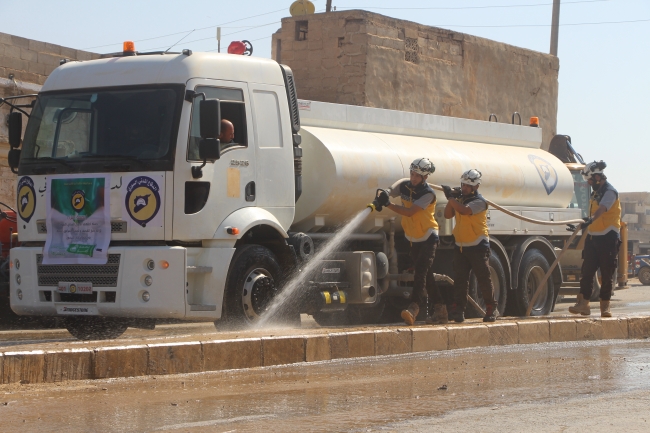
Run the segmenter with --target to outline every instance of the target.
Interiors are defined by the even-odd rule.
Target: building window
[[[308,28],[308,21],[296,21],[296,35],[295,37],[296,41],[303,41],[307,40]]]
[[[405,45],[405,60],[412,63],[417,64],[419,63],[419,50],[418,39],[414,38],[406,38]]]

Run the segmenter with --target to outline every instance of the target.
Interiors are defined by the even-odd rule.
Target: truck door
[[[294,214],[295,188],[293,149],[289,114],[286,93],[285,87],[251,83],[251,95],[256,128],[257,181],[257,205],[270,211],[287,227],[292,223]]]
[[[241,208],[256,205],[255,184],[255,139],[247,83],[200,79],[190,80],[187,88],[198,93],[204,93],[208,99],[215,98],[221,100],[221,116],[232,123],[234,127],[234,138],[230,143],[221,142],[221,158],[213,163],[208,163],[202,170],[203,174],[201,178],[194,178],[190,167],[201,165],[198,148],[200,138],[199,121],[199,102],[201,98],[195,98],[191,104],[191,113],[183,115],[183,122],[187,127],[187,134],[183,137],[179,131],[179,141],[174,174],[174,199],[173,240],[193,240],[212,239],[218,226],[231,213]],[[186,145],[182,147],[180,140],[187,140]]]

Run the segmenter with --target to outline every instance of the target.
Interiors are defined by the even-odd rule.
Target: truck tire
[[[644,267],[639,270],[638,275],[639,281],[640,281],[642,285],[650,285],[650,267]]]
[[[243,245],[236,250],[227,278],[222,319],[214,324],[220,328],[237,329],[249,328],[257,322],[270,305],[272,300],[279,294],[282,276],[282,270],[276,257],[268,248],[258,245]],[[275,324],[279,323],[294,325],[300,323],[299,312],[291,310],[292,302],[287,302],[288,305],[283,306],[269,324]]]
[[[507,281],[505,272],[502,263],[495,252],[492,250],[489,259],[489,265],[495,298],[500,315],[504,315],[507,299]],[[470,273],[469,294],[485,311],[486,305],[478,286],[477,280],[473,272]],[[478,311],[468,303],[465,312],[467,318],[477,318],[482,317]]]
[[[70,317],[65,319],[64,324],[66,329],[76,338],[80,340],[101,340],[114,339],[122,335],[128,329],[128,324],[125,320],[97,317],[87,317],[81,316],[79,317]]]
[[[515,316],[524,316],[527,310],[529,302],[543,277],[549,271],[550,266],[545,256],[537,249],[529,249],[524,255],[521,261],[518,276],[517,289],[511,292],[512,302]],[[531,316],[549,315],[552,310],[555,291],[551,275],[546,282],[546,289],[538,298],[531,312]]]

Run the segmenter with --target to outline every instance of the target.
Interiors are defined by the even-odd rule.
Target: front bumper
[[[180,247],[127,247],[110,247],[108,253],[110,258],[108,265],[41,265],[39,258],[43,250],[39,247],[19,247],[11,250],[10,285],[10,304],[13,311],[20,315],[60,316],[71,315],[91,315],[117,317],[160,318],[183,318],[186,314],[185,296],[187,277],[187,249]],[[58,281],[81,283],[93,282],[92,294],[59,294]],[[145,285],[145,276],[151,276],[151,285]],[[154,270],[147,267],[148,261],[154,261]],[[142,295],[149,292],[149,300],[145,301]],[[164,261],[170,265],[166,269],[161,265]]]

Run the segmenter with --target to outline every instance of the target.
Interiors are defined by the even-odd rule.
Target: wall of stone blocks
[[[282,19],[282,28],[273,35],[272,57],[291,67],[295,74],[299,98],[483,120],[487,120],[493,112],[500,122],[511,122],[512,112],[519,112],[525,125],[531,116],[538,116],[543,130],[543,145],[546,150],[556,130],[559,61],[557,57],[469,35],[392,18],[365,11],[343,11]],[[300,22],[307,22],[306,40],[297,40],[296,29]]]
[[[61,59],[80,60],[88,60],[99,58],[99,54],[93,53],[20,37],[3,33],[0,33],[0,97],[14,96],[37,93],[50,73],[59,65]],[[7,163],[8,144],[6,119],[10,108],[4,104],[0,109],[0,202],[13,206],[15,202],[16,175],[12,173]],[[27,118],[23,118],[23,125],[26,125]]]

